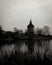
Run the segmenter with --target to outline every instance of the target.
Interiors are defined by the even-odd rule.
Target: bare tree
[[[0,24],[0,30],[2,30],[2,26]]]
[[[4,33],[3,32],[2,26],[0,24],[0,34]]]
[[[14,28],[14,32],[18,32],[18,30],[15,26]]]
[[[44,36],[45,35],[49,35],[50,34],[49,27],[48,26],[44,26],[43,31]]]
[[[37,28],[35,32],[37,33],[35,34],[42,34],[42,29]]]

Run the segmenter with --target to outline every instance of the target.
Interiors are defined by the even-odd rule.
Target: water
[[[6,55],[6,53],[8,57],[10,57],[12,52],[14,55],[16,50],[18,53],[24,53],[22,54],[29,53],[34,56],[36,57],[38,53],[39,55],[42,59],[45,53],[47,56],[51,56],[52,54],[52,40],[48,41],[49,40],[24,40],[22,41],[18,41],[14,43],[10,44],[6,44],[1,47],[0,52],[0,58]]]

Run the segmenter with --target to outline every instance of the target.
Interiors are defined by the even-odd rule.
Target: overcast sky
[[[13,30],[14,27],[17,27],[19,29],[25,30],[27,25],[29,24],[30,18],[35,26],[35,28],[38,27],[43,27],[45,25],[49,26],[51,30],[52,33],[52,0],[0,0],[0,25],[2,25],[4,30]]]

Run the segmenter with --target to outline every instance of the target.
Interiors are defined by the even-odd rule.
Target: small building
[[[32,33],[34,33],[34,24],[33,26],[31,19],[30,22],[28,26],[27,27],[27,32]]]

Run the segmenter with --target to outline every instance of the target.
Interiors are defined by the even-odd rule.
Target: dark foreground
[[[39,57],[41,56],[37,54],[36,56],[33,56],[28,53],[22,54],[24,53],[18,54],[20,53],[15,53],[14,55],[12,52],[11,56],[8,57],[6,54],[3,58],[0,59],[0,65],[50,65],[51,64],[52,65],[52,61],[51,58],[47,57],[46,54],[42,57],[44,58]]]

